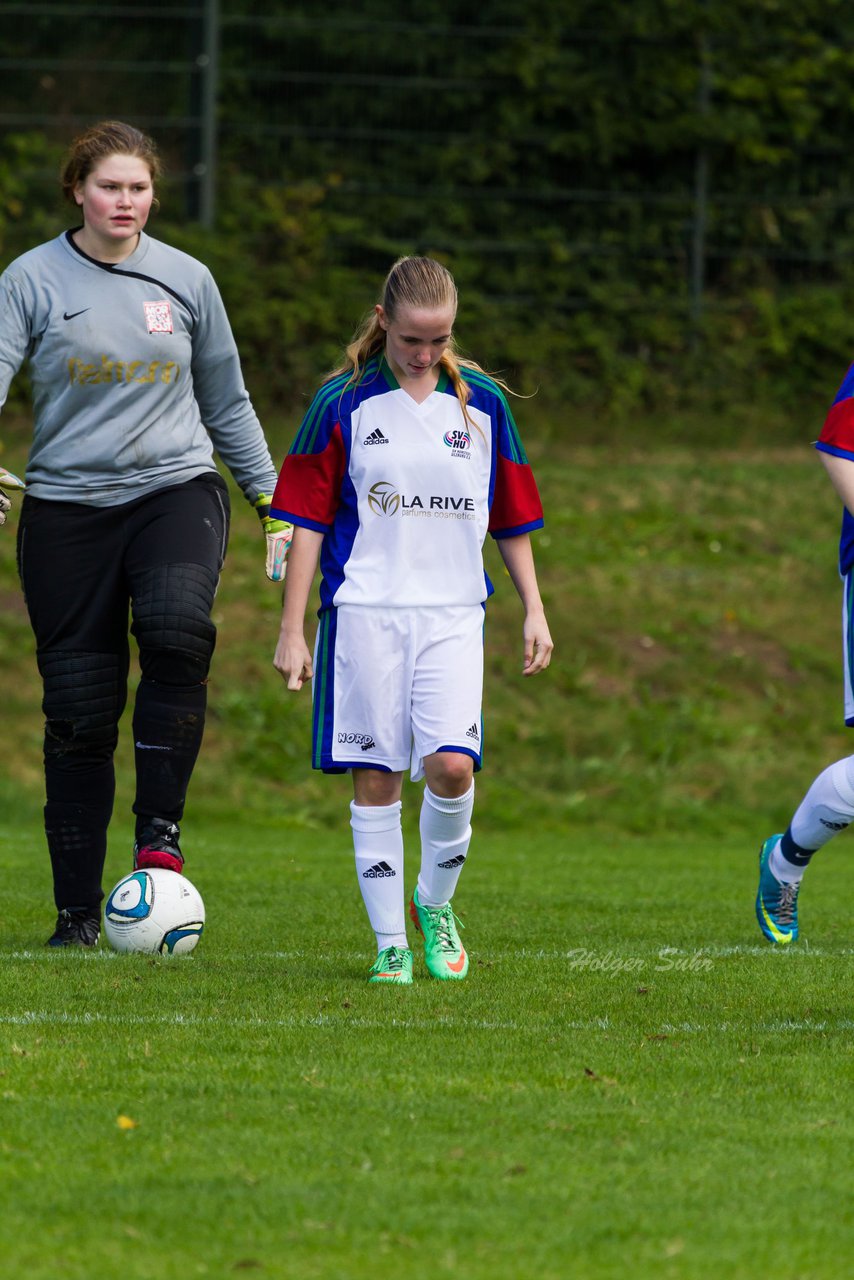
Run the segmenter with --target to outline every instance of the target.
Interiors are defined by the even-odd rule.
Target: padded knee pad
[[[204,564],[168,564],[147,570],[139,576],[133,601],[133,622],[131,630],[139,643],[141,672],[145,678],[164,684],[187,686],[206,680],[215,644],[216,630],[210,616],[219,576]]]
[[[111,758],[116,746],[119,720],[126,700],[126,673],[119,655],[68,651],[51,651],[37,655],[44,686],[43,710],[45,715],[45,758],[84,768]]]

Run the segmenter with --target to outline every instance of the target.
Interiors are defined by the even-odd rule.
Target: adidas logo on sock
[[[362,873],[363,878],[378,878],[393,877],[397,874],[386,861],[381,861]]]
[[[461,866],[466,860],[466,855],[457,855],[457,856],[437,865],[443,869],[453,869]]]
[[[479,727],[475,722],[466,732],[466,736],[476,740],[479,739]]]
[[[364,439],[363,443],[366,445],[371,445],[388,444],[389,442],[380,429],[378,427]]]

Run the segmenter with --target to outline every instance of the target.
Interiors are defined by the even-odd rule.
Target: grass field
[[[167,1273],[359,1280],[385,1275],[543,1280],[708,1276],[822,1280],[849,1275],[854,1243],[851,1203],[854,860],[844,835],[813,863],[802,897],[802,941],[788,954],[767,947],[753,920],[756,850],[762,837],[783,825],[814,772],[848,748],[839,727],[838,586],[833,569],[837,506],[809,451],[727,454],[686,448],[627,453],[532,448],[550,519],[537,550],[558,652],[552,673],[536,682],[519,681],[518,610],[501,578],[489,621],[488,766],[480,780],[475,842],[457,900],[473,965],[467,983],[445,986],[419,975],[412,989],[368,988],[363,979],[372,955],[349,854],[346,783],[308,774],[308,699],[287,698],[269,668],[278,605],[258,573],[257,530],[241,511],[218,603],[220,632],[209,735],[187,813],[188,872],[206,897],[209,930],[190,959],[51,954],[41,946],[52,924],[40,818],[38,694],[7,534],[0,538],[0,641],[4,678],[4,775],[0,783],[0,1186],[0,1255],[4,1277],[141,1278]],[[130,842],[128,745],[123,741],[107,879],[126,871]],[[407,788],[406,830],[414,874],[415,795]],[[1,459],[15,470],[21,446],[13,437]]]
[[[4,1276],[140,1278],[169,1274],[224,1276],[247,1269],[275,1277],[361,1280],[382,1273],[427,1277],[742,1277],[844,1277],[854,1248],[851,1196],[852,949],[848,925],[854,867],[834,851],[815,869],[804,898],[805,943],[786,955],[762,945],[752,917],[753,859],[743,845],[682,838],[541,841],[491,835],[478,841],[458,897],[474,965],[468,982],[448,988],[419,975],[413,989],[370,988],[363,982],[370,951],[343,832],[309,846],[285,832],[243,821],[202,829],[196,846],[197,880],[206,895],[210,932],[188,960],[49,953],[34,944],[44,931],[38,898],[40,848],[33,819],[26,832],[0,825],[7,885],[2,958],[0,1163],[5,1203],[0,1232]],[[233,857],[248,838],[271,851],[268,858]]]

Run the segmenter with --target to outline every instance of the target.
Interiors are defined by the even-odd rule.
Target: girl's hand
[[[313,664],[311,654],[302,635],[294,636],[281,632],[279,638],[274,657],[273,664],[286,682],[288,690],[299,691],[305,682],[313,678]]]
[[[553,649],[553,643],[544,612],[540,609],[526,615],[523,631],[524,651],[523,676],[537,675],[549,666]]]

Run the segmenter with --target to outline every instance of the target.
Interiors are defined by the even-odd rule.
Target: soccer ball
[[[116,951],[173,954],[185,954],[194,949],[204,929],[205,911],[203,900],[194,885],[181,874],[160,867],[136,871],[122,878],[108,895],[104,910],[104,928],[107,939]]]

